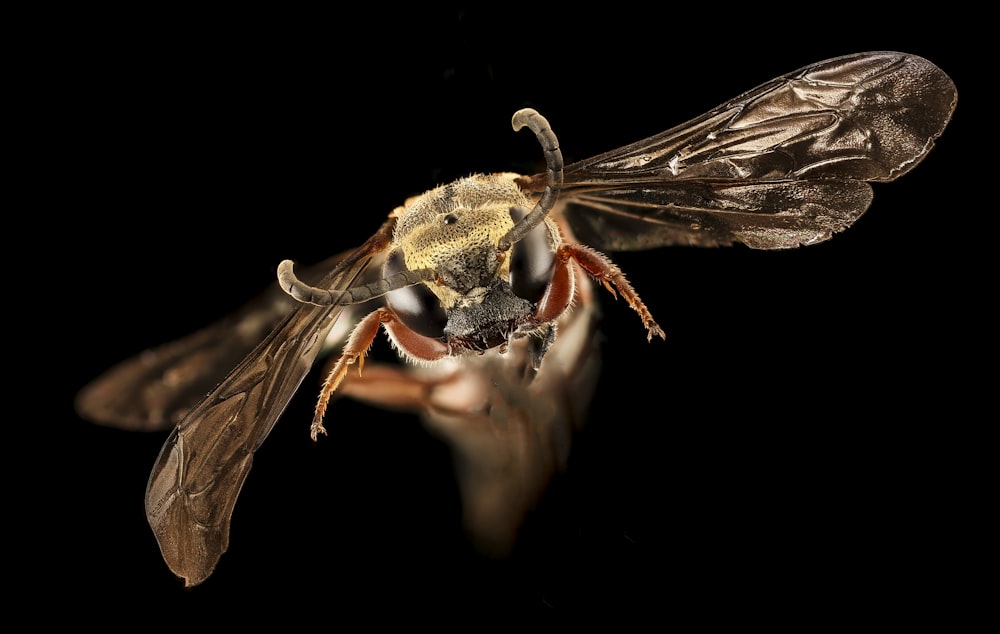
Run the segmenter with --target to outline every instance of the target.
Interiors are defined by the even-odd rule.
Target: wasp
[[[345,394],[383,407],[415,409],[459,448],[468,526],[488,548],[510,544],[520,514],[539,496],[547,477],[564,462],[568,437],[586,416],[586,397],[596,382],[597,303],[593,292],[602,287],[623,298],[640,319],[649,341],[666,335],[608,252],[671,246],[719,247],[740,244],[753,249],[786,249],[822,242],[851,226],[872,204],[872,182],[889,182],[908,172],[925,157],[950,120],[957,102],[957,88],[944,72],[922,57],[896,52],[869,52],[821,61],[766,82],[687,122],[640,141],[567,166],[549,120],[530,108],[514,113],[513,128],[531,130],[541,146],[546,170],[536,175],[476,174],[435,188],[398,206],[365,243],[300,272],[290,260],[279,263],[275,287],[230,317],[188,337],[122,362],[84,388],[77,397],[78,412],[91,420],[133,429],[173,427],[154,465],[146,491],[146,513],[168,567],[190,587],[208,579],[228,545],[231,515],[254,456],[317,359],[333,346],[341,350],[326,375],[310,429],[313,440],[324,433],[330,399]],[[405,364],[364,368],[365,354],[383,330]],[[219,383],[214,371],[222,365],[235,366]]]

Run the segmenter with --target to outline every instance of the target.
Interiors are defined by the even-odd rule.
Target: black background
[[[698,19],[628,10],[398,10],[387,6],[307,14],[257,12],[62,16],[40,108],[49,114],[42,150],[52,175],[32,208],[62,210],[58,229],[73,249],[49,248],[62,273],[51,280],[72,293],[51,338],[60,342],[45,440],[30,445],[54,533],[23,587],[86,599],[81,618],[112,619],[126,602],[155,622],[158,614],[313,616],[332,619],[363,611],[378,619],[421,609],[440,616],[474,607],[483,616],[527,607],[660,612],[662,619],[779,618],[794,605],[823,620],[878,605],[901,611],[928,609],[925,592],[950,575],[953,553],[942,541],[942,517],[954,516],[951,417],[938,414],[940,386],[953,371],[951,332],[941,332],[938,311],[959,293],[947,268],[952,238],[940,219],[955,212],[954,188],[961,180],[964,86],[974,81],[965,62],[933,34],[957,30],[948,20],[912,15],[907,22],[850,16],[782,20],[707,7]],[[540,154],[531,135],[510,130],[511,113],[532,106],[548,117],[570,162],[673,127],[763,81],[821,59],[864,50],[901,50],[929,57],[953,77],[962,96],[953,122],[922,165],[896,183],[877,186],[874,205],[851,230],[824,244],[788,252],[676,249],[614,255],[669,336],[652,344],[628,307],[604,294],[605,371],[587,428],[576,437],[570,465],[529,518],[512,559],[485,561],[464,546],[448,449],[414,418],[338,401],[329,436],[314,447],[307,430],[320,377],[311,374],[260,452],[234,514],[230,548],[207,583],[186,592],[164,565],[143,514],[143,488],[166,433],[136,434],[94,426],[76,417],[70,400],[78,388],[119,359],[188,333],[235,308],[270,282],[280,259],[313,262],[362,241],[403,198],[475,171],[533,171]]]

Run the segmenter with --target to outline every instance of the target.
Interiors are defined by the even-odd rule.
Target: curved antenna
[[[341,291],[333,291],[309,285],[298,278],[293,271],[294,263],[290,260],[283,260],[278,267],[278,279],[280,288],[299,302],[323,306],[359,304],[392,291],[420,283],[435,280],[435,275],[432,269],[421,269],[413,271],[403,271],[371,283]]]
[[[518,131],[526,126],[534,133],[542,147],[546,162],[547,174],[546,186],[541,198],[532,210],[523,217],[498,243],[499,252],[506,252],[515,243],[523,238],[544,219],[554,206],[562,186],[563,178],[563,159],[558,141],[547,120],[534,109],[527,108],[516,111],[512,118],[513,130]]]

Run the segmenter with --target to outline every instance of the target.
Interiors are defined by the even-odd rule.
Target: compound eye
[[[391,291],[385,295],[387,303],[404,325],[420,335],[439,338],[443,336],[444,328],[447,323],[447,316],[437,297],[425,284],[422,283]],[[406,270],[402,252],[397,250],[389,256],[383,265],[382,274],[387,277]]]
[[[543,221],[512,247],[510,275],[510,283],[513,291],[516,295],[533,303],[539,302],[544,295],[551,281],[555,267],[555,254],[552,249],[547,224]],[[510,210],[510,215],[516,224],[527,214],[525,210],[515,207]]]

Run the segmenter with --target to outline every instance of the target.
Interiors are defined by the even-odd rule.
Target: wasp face
[[[516,244],[509,255],[500,251],[498,244],[520,218],[521,210],[531,208],[534,204],[515,183],[516,174],[473,175],[435,189],[410,201],[400,214],[393,240],[393,252],[388,258],[383,272],[386,277],[404,270],[431,269],[436,280],[388,292],[387,302],[407,327],[423,336],[442,338],[450,347],[481,351],[503,345],[513,337],[532,333],[542,325],[536,315],[536,308],[552,277],[555,250],[559,244],[558,230],[552,222],[542,223],[532,231],[530,237]],[[406,348],[405,341],[396,341]]]

